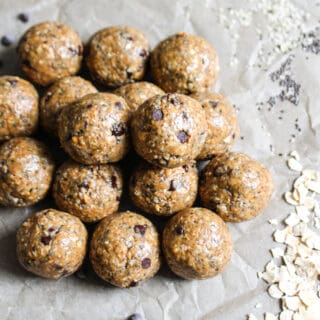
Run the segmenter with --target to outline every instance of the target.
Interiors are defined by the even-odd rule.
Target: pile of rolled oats
[[[241,39],[241,33],[240,28],[250,27],[255,31],[259,45],[259,49],[256,53],[258,59],[258,63],[252,66],[263,67],[268,67],[278,56],[290,52],[294,49],[301,47],[309,31],[305,23],[310,19],[310,14],[303,11],[303,9],[290,0],[250,0],[246,2],[245,9],[243,3],[237,7],[219,8],[219,21],[226,29],[230,37],[230,47],[232,52],[232,56],[230,62],[230,66],[238,65],[238,43]]]
[[[292,190],[285,193],[284,198],[287,203],[293,206],[293,211],[283,220],[285,227],[279,227],[279,220],[273,219],[268,222],[277,228],[273,235],[276,242],[281,245],[271,249],[272,259],[266,266],[264,272],[258,272],[258,277],[269,283],[268,292],[273,299],[278,299],[281,304],[281,312],[277,315],[266,312],[264,320],[320,320],[320,286],[319,282],[320,268],[320,236],[316,229],[320,229],[320,210],[316,195],[320,193],[320,172],[308,169],[303,169],[298,152],[292,151],[288,160],[288,165],[291,170],[301,173],[295,181]],[[257,319],[253,314],[249,314],[248,319],[253,320]]]

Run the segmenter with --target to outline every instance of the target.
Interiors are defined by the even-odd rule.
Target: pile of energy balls
[[[111,284],[120,287],[137,286],[156,274],[160,267],[162,252],[169,267],[177,275],[186,279],[206,279],[220,273],[230,260],[232,252],[232,239],[226,223],[243,221],[253,218],[265,208],[270,198],[273,187],[271,175],[265,167],[245,154],[228,151],[240,134],[233,105],[222,95],[211,91],[216,81],[219,68],[216,52],[210,44],[200,37],[185,33],[178,33],[160,42],[152,52],[144,34],[133,28],[122,26],[105,28],[92,36],[85,50],[78,34],[68,26],[55,22],[45,22],[31,27],[22,37],[17,48],[22,70],[31,82],[47,88],[39,101],[38,93],[30,82],[14,76],[0,76],[0,83],[0,171],[0,203],[5,206],[22,207],[33,205],[44,198],[51,189],[58,210],[48,209],[32,214],[22,223],[17,232],[17,257],[22,266],[29,271],[43,277],[56,279],[73,274],[81,265],[86,255],[88,234],[85,224],[97,223],[89,247],[89,257],[93,268],[99,277]],[[122,169],[116,163],[123,159],[122,166],[130,163],[131,157],[125,158],[130,148],[141,158],[139,165],[131,173],[129,187],[130,196],[135,206],[144,212],[145,216],[129,211],[117,213],[123,187]],[[61,146],[70,158],[55,171],[55,164],[50,151],[44,143],[30,137],[37,131],[39,122],[42,131],[53,139],[59,139]],[[91,82],[75,75],[81,68],[83,55],[92,80],[106,89],[100,93]],[[168,219],[161,238],[152,222],[147,217],[155,215]],[[198,179],[196,161],[211,159]],[[144,78],[149,65],[154,83],[138,82]],[[192,207],[198,194],[203,207]]]

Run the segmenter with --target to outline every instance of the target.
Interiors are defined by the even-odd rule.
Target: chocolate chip
[[[111,184],[112,188],[116,189],[117,187],[117,177],[113,175],[111,178]]]
[[[1,39],[1,43],[2,45],[7,47],[11,45],[13,43],[13,39],[9,36],[5,35],[6,36],[2,36]]]
[[[129,284],[129,287],[136,287],[137,286],[139,282],[134,280]]]
[[[183,235],[184,233],[184,228],[180,225],[179,225],[175,227],[175,233],[178,235]]]
[[[170,183],[169,191],[176,191],[178,187],[178,183],[174,180],[171,180]]]
[[[29,20],[29,15],[25,13],[21,13],[17,15],[18,20],[19,20],[24,23],[27,23]]]
[[[182,117],[184,121],[188,120],[188,115],[184,110],[182,113]]]
[[[139,54],[140,56],[144,58],[145,57],[147,56],[147,51],[144,49],[142,49]]]
[[[79,184],[80,189],[81,188],[89,189],[89,185],[87,181],[85,181]]]
[[[52,239],[51,236],[43,236],[41,237],[41,241],[44,245],[48,245]]]
[[[92,104],[88,104],[86,107],[88,109],[90,109],[94,106]]]
[[[134,228],[134,232],[142,235],[142,237],[145,233],[147,229],[147,225],[135,225]]]
[[[131,79],[131,78],[133,74],[132,72],[128,71],[126,71],[127,78]]]
[[[184,165],[182,166],[185,172],[187,173],[189,170],[189,169],[188,165]]]
[[[151,265],[151,259],[149,258],[144,258],[141,263],[142,268],[145,269],[149,268]]]
[[[119,110],[121,110],[123,107],[122,103],[118,101],[116,102],[115,103],[115,107]]]
[[[12,79],[8,79],[10,80],[7,80],[13,88],[14,87],[15,87],[17,83],[17,80]]]
[[[181,130],[183,131],[179,131],[177,135],[178,140],[182,143],[184,144],[184,143],[188,142],[189,138],[188,134],[185,131]]]
[[[47,230],[51,233],[53,232],[56,231],[56,229],[52,227],[51,227]]]
[[[120,123],[116,124],[113,124],[112,129],[111,131],[113,136],[121,136],[125,134],[126,132],[126,124],[124,123]]]
[[[159,121],[163,119],[163,113],[161,109],[155,109],[152,114],[152,119],[156,121]]]
[[[135,313],[131,315],[125,320],[143,320],[142,316],[140,314],[136,313]]]
[[[212,108],[216,108],[218,106],[218,102],[211,100],[210,99],[209,103]]]

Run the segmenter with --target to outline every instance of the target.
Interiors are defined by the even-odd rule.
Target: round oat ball
[[[10,140],[4,143],[0,146],[0,204],[6,206],[22,207],[34,204],[43,199],[46,195],[50,187],[54,170],[54,161],[47,147],[41,142],[31,138],[23,137],[18,137]]]
[[[138,214],[128,211],[114,214],[108,216],[101,221],[95,230],[91,241],[90,258],[93,268],[99,277],[115,286],[122,287],[129,287],[139,285],[155,275],[160,267],[160,247],[158,234],[152,223],[144,217]]]
[[[155,85],[149,82],[135,82],[137,83],[128,84],[121,87],[115,90],[114,93],[123,97],[126,101],[131,113],[134,113],[142,103],[156,95],[161,95],[166,93],[161,89]]]
[[[145,212],[162,216],[168,216],[193,205],[197,195],[198,185],[198,173],[195,162],[190,163],[180,167],[170,168],[161,168],[145,163],[141,163],[134,171],[130,179],[130,195],[133,202],[136,206]]]
[[[61,110],[58,120],[58,133],[61,145],[73,160],[85,164],[102,164],[119,161],[126,155],[129,149],[129,136],[128,123],[130,114],[128,108],[124,99],[116,95],[108,93],[97,93],[87,95],[69,106]]]
[[[231,236],[228,227],[220,217],[210,210],[202,208],[189,208],[180,212],[170,219],[164,229],[162,243],[164,255],[169,266],[172,271],[179,276],[186,279],[205,279],[218,275],[226,266],[231,258],[233,245]]]
[[[204,206],[214,211],[221,216],[223,220],[233,222],[239,222],[251,219],[257,216],[267,205],[273,190],[273,184],[271,175],[267,169],[257,161],[242,153],[231,152],[217,156],[211,160],[204,170],[200,182],[200,196]]]
[[[76,76],[69,76],[61,79],[57,81],[46,90],[40,101],[40,122],[42,127],[46,133],[53,137],[58,138],[57,127],[57,118],[62,108],[72,103],[88,94],[97,92],[97,89],[88,81],[80,77]]]
[[[67,213],[52,209],[48,209],[33,214],[22,223],[17,232],[16,243],[17,256],[20,263],[25,269],[37,275],[51,279],[57,279],[68,276],[75,272],[81,265],[84,259],[86,253],[87,231],[85,227],[78,218]]]
[[[147,161],[157,166],[166,167],[170,168],[184,165],[195,159],[199,154],[202,149],[206,139],[207,133],[206,115],[199,102],[187,96],[179,94],[167,94],[165,95],[158,95],[148,100],[140,106],[133,116],[131,124],[132,141],[136,151],[139,155]]]
[[[44,22],[33,26],[27,30],[20,40],[18,47],[18,52],[19,58],[23,72],[34,82],[42,86],[46,86],[63,77],[75,74],[80,70],[83,52],[83,44],[78,34],[73,29],[66,25],[58,22]]]
[[[201,93],[191,95],[191,97],[199,101],[205,111],[206,115],[208,129],[207,132],[207,138],[201,153],[199,154],[198,159],[211,159],[214,155],[227,152],[232,147],[239,135],[239,128],[235,110],[231,103],[223,95],[216,93]]]
[[[38,124],[38,94],[32,84],[18,77],[10,76],[0,76],[0,142],[7,140],[13,137],[32,135],[37,130]]]
[[[120,198],[122,193],[122,176],[119,168],[113,165],[87,165],[79,164],[69,159],[58,169],[53,186],[53,195],[56,203],[60,209],[68,212],[78,217],[84,222],[90,223],[99,221],[106,216],[115,212],[118,210]]]
[[[151,55],[151,70],[153,78],[156,84],[166,92],[176,92],[186,94],[209,91],[211,90],[215,83],[218,75],[219,67],[218,58],[215,50],[207,41],[200,37],[185,33],[178,33],[160,42]]]
[[[115,26],[103,29],[94,34],[89,43],[88,48],[88,55],[86,58],[86,62],[93,79],[106,86],[111,87],[116,87],[142,79],[145,73],[149,54],[149,44],[144,34],[140,31],[131,27],[121,26]]]

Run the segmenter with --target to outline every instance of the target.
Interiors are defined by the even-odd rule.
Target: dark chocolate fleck
[[[94,106],[92,104],[88,104],[86,107],[88,109],[90,109]]]
[[[179,105],[179,100],[177,96],[172,96],[174,97],[171,97],[169,101],[170,101],[170,103],[176,106]]]
[[[12,79],[8,79],[10,80],[7,80],[13,88],[14,87],[15,87],[17,83],[17,80]]]
[[[149,258],[144,258],[141,263],[142,268],[145,269],[149,268],[151,265],[151,259]]]
[[[135,225],[134,228],[134,232],[142,235],[142,237],[145,233],[147,229],[147,225]]]
[[[131,79],[131,78],[133,74],[132,72],[128,71],[126,71],[127,78]]]
[[[13,38],[9,36],[5,35],[1,37],[1,43],[2,45],[7,47],[11,45],[13,42]]]
[[[178,235],[183,235],[184,233],[184,228],[180,225],[179,225],[175,227],[175,233]]]
[[[144,49],[142,49],[139,54],[140,56],[144,58],[145,57],[147,56],[147,51]]]
[[[129,284],[129,287],[136,287],[137,286],[139,282],[134,280]]]
[[[113,189],[117,188],[117,177],[113,175],[111,178],[111,182],[112,188],[115,188]]]
[[[41,241],[44,245],[48,245],[52,239],[51,236],[43,236],[41,237]]]
[[[183,131],[179,131],[177,135],[178,140],[182,143],[187,143],[189,139],[189,138],[188,134],[185,131],[181,130]]]
[[[169,191],[176,191],[178,187],[178,183],[174,180],[171,180],[170,183]]]
[[[29,15],[26,13],[21,13],[17,15],[18,20],[19,20],[24,23],[27,23],[29,20]]]
[[[155,109],[152,114],[152,119],[156,121],[159,121],[163,119],[163,113],[161,109]]]
[[[189,171],[189,169],[188,165],[184,165],[182,166],[186,173],[187,172]]]
[[[71,56],[75,56],[78,55],[78,51],[79,53],[78,48],[74,48],[70,47],[68,48],[69,52],[70,50]]]
[[[210,99],[209,103],[212,108],[216,108],[218,106],[218,102],[211,100]]]
[[[121,110],[123,107],[122,103],[118,101],[116,102],[115,103],[115,107],[119,110]]]
[[[126,132],[126,124],[124,123],[120,123],[116,124],[113,124],[112,128],[111,132],[112,130],[112,135],[115,136],[121,136],[125,134]]]

